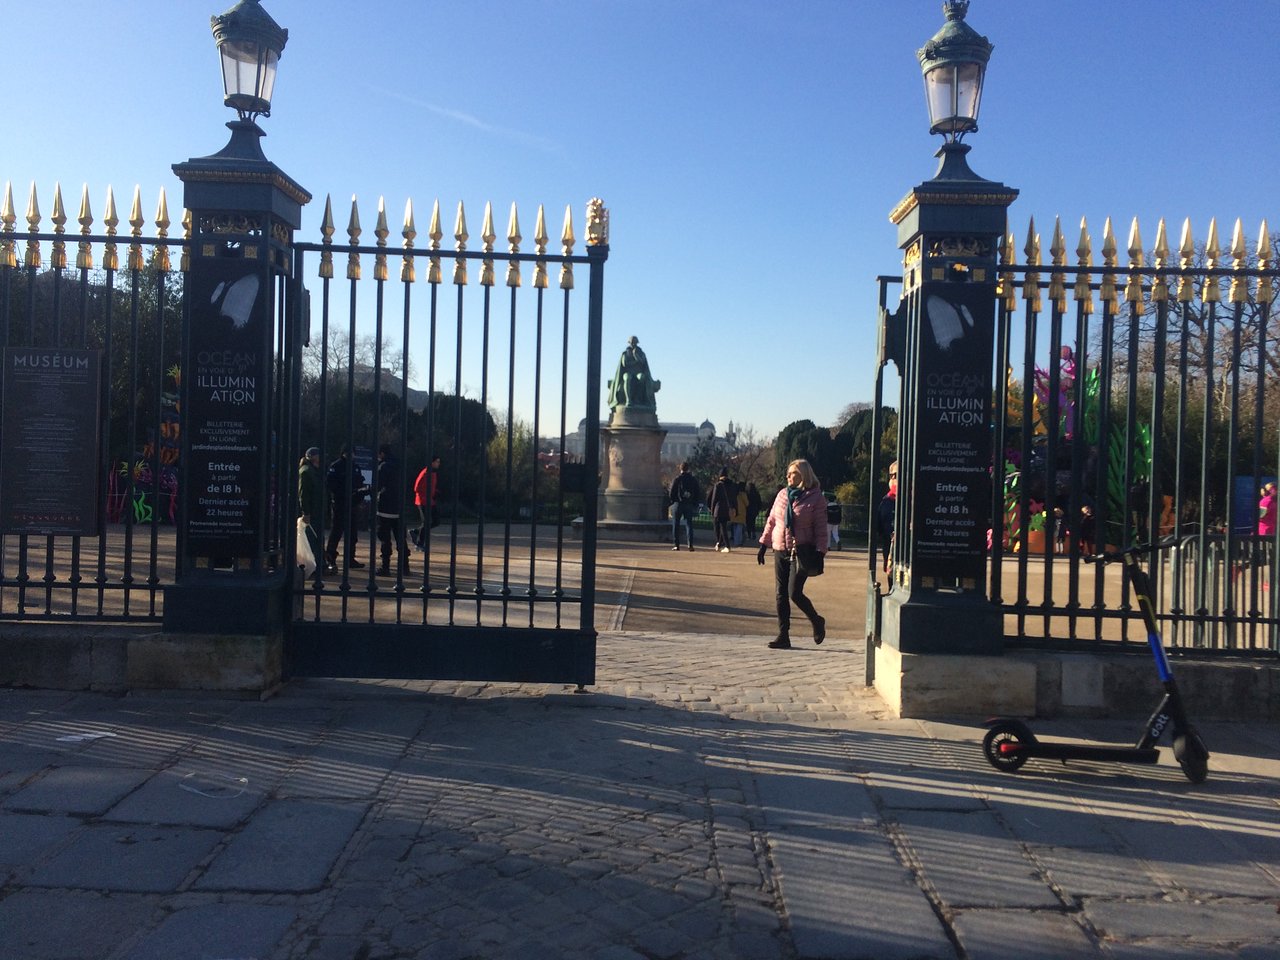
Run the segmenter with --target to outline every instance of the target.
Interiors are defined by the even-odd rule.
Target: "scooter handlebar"
[[[1177,538],[1171,535],[1150,543],[1142,544],[1136,544],[1118,551],[1106,551],[1084,558],[1086,562],[1107,564],[1122,561],[1126,556],[1139,557],[1161,551],[1177,544]]]

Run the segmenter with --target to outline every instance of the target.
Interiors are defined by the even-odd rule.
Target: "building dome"
[[[704,439],[716,436],[716,427],[710,420],[704,420],[700,425],[698,429],[698,436]]]

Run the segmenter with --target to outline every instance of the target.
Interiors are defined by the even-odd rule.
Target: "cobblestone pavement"
[[[1158,767],[1029,764],[1018,775],[999,774],[982,761],[975,724],[894,720],[862,685],[862,643],[834,635],[824,646],[768,651],[764,638],[618,631],[601,635],[597,685],[585,694],[545,686],[325,681],[294,682],[269,702],[0,690],[0,956],[8,960],[458,960],[472,958],[943,960],[1066,958],[1280,958],[1280,730],[1260,725],[1208,724],[1203,731],[1213,753],[1209,783],[1192,787],[1167,754]],[[1132,740],[1133,723],[1060,721],[1037,724],[1047,735]]]

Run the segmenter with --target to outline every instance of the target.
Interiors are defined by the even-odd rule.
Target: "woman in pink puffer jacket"
[[[822,554],[826,553],[828,540],[826,500],[810,464],[805,460],[794,460],[787,468],[787,486],[777,493],[759,541],[758,563],[764,566],[766,550],[771,546],[774,551],[778,637],[767,645],[776,649],[788,649],[791,645],[789,635],[791,603],[795,604],[812,623],[814,642],[820,645],[825,638],[825,619],[818,614],[811,601],[803,592],[808,575],[801,570],[793,554],[797,545],[813,546]]]

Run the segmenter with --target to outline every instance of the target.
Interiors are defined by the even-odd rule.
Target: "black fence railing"
[[[309,341],[295,372],[299,408],[289,436],[295,450],[316,446],[351,510],[316,518],[314,535],[322,550],[315,574],[307,580],[297,625],[432,625],[594,631],[595,502],[585,478],[599,471],[600,278],[606,246],[574,255],[575,239],[567,218],[558,253],[550,253],[541,214],[533,251],[521,252],[514,210],[505,250],[497,250],[489,216],[478,249],[467,249],[461,209],[454,238],[459,249],[441,249],[438,210],[425,246],[415,247],[412,227],[406,227],[404,246],[388,248],[383,217],[375,245],[362,245],[354,204],[348,243],[297,243],[294,272],[300,283],[320,282],[310,301]],[[389,482],[403,505],[404,522],[379,516],[378,487]],[[580,463],[568,454],[566,440],[585,422],[587,449]],[[339,457],[345,449],[358,468],[347,487]]]
[[[160,620],[164,586],[174,581],[176,553],[174,527],[178,490],[180,339],[182,311],[182,274],[170,265],[170,248],[181,246],[165,239],[115,235],[16,233],[0,232],[0,346],[8,350],[91,350],[101,357],[96,423],[88,425],[82,409],[75,418],[62,418],[55,398],[34,397],[26,409],[9,411],[10,435],[2,437],[4,460],[20,457],[48,459],[47,484],[75,484],[85,492],[81,514],[96,532],[58,535],[0,531],[0,619]],[[28,424],[46,421],[49,432],[20,438],[15,427],[20,415]],[[75,240],[78,252],[67,258],[67,239]],[[16,495],[11,471],[10,505]]]
[[[1265,230],[1258,249],[1248,251],[1237,229],[1226,268],[1213,229],[1202,247],[1191,243],[1188,228],[1176,259],[1166,245],[1163,223],[1149,263],[1135,229],[1128,247],[1129,266],[1120,266],[1108,224],[1101,267],[1089,264],[1090,241],[1083,230],[1077,265],[1067,266],[1060,231],[1055,231],[1052,264],[1041,265],[1034,227],[1026,246],[1028,264],[1015,264],[1011,239],[1003,252],[997,334],[995,443],[998,467],[993,486],[990,593],[1006,613],[1006,634],[1013,642],[1146,641],[1132,623],[1131,595],[1110,570],[1083,562],[1094,552],[1164,538],[1175,546],[1152,557],[1159,615],[1168,643],[1196,651],[1274,655],[1280,650],[1280,620],[1272,588],[1277,570],[1275,507],[1266,490],[1279,471],[1280,379],[1272,362],[1279,332],[1271,309],[1275,262]]]

